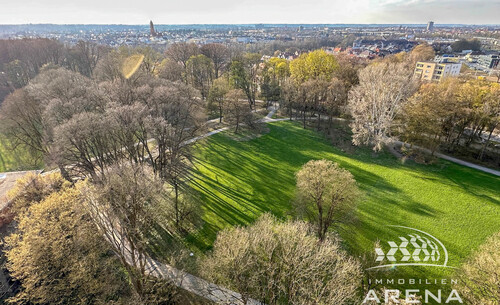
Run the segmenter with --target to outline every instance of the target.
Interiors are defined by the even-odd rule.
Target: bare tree
[[[308,305],[317,304],[350,304],[356,299],[358,286],[361,279],[361,269],[359,263],[347,255],[336,241],[326,238],[322,243],[318,243],[318,239],[312,232],[308,224],[300,221],[281,223],[271,216],[266,214],[259,219],[254,225],[247,227],[238,227],[220,232],[214,245],[213,251],[203,262],[203,272],[204,276],[217,283],[239,291],[245,299],[252,298],[269,305],[284,304]]]
[[[219,122],[222,122],[224,108],[225,96],[230,90],[230,85],[227,79],[223,77],[214,80],[213,84],[209,91],[207,99],[208,103],[206,104],[210,111],[216,108],[219,116]]]
[[[162,200],[162,184],[147,167],[139,166],[127,166],[123,167],[115,167],[101,184],[95,185],[86,184],[81,190],[86,197],[89,210],[99,230],[105,237],[120,260],[125,269],[136,294],[141,299],[146,298],[146,289],[148,268],[147,259],[147,252],[148,242],[147,235],[154,225],[156,215],[161,208]]]
[[[483,112],[487,118],[486,123],[486,131],[488,131],[488,136],[482,147],[478,157],[479,160],[482,160],[486,149],[491,142],[492,135],[495,129],[497,129],[500,124],[500,87],[496,86],[491,86],[489,91],[485,99],[482,109]]]
[[[325,111],[328,116],[330,127],[334,116],[338,116],[346,113],[347,100],[348,92],[345,83],[339,79],[333,77],[328,86],[328,91],[324,108]]]
[[[196,44],[192,43],[180,42],[182,43],[175,43],[168,47],[166,51],[166,56],[171,59],[182,64],[183,68],[185,69],[187,65],[187,61],[193,56],[197,55],[201,52]]]
[[[391,137],[391,129],[394,119],[408,98],[417,90],[418,84],[412,73],[404,64],[385,63],[381,63],[376,65],[371,65],[361,70],[359,74],[360,84],[352,88],[349,94],[349,98],[348,107],[353,119],[351,126],[353,133],[353,143],[356,145],[366,144],[373,145],[375,151],[381,150],[384,144],[390,141]]]
[[[109,166],[122,161],[123,151],[119,142],[115,141],[112,137],[113,132],[121,127],[115,125],[103,114],[88,112],[83,112],[75,115],[68,121],[56,127],[54,131],[55,145],[54,157],[59,164],[69,165],[74,176],[90,177],[96,181],[103,179],[107,172]]]
[[[293,112],[297,107],[298,87],[296,84],[296,82],[289,79],[286,79],[281,86],[280,108],[285,110],[292,121],[293,117]]]
[[[68,50],[68,61],[66,64],[72,71],[78,72],[88,77],[93,77],[93,72],[99,61],[109,51],[107,47],[92,42],[84,41],[79,41],[77,44]]]
[[[317,114],[317,128],[319,131],[321,119],[321,114],[325,112],[325,109],[328,98],[328,89],[329,85],[328,81],[327,81],[320,78],[316,79],[310,79],[301,84],[302,89],[305,94],[306,109],[310,110],[311,114]],[[303,123],[305,129],[305,113]]]
[[[166,59],[161,62],[159,69],[159,77],[171,81],[181,81],[183,76],[184,69],[182,65],[172,59]]]
[[[181,84],[171,84],[167,86],[162,86],[155,89],[147,102],[149,107],[150,115],[146,123],[152,137],[155,141],[157,145],[157,155],[152,157],[152,163],[155,173],[172,186],[174,192],[175,218],[176,225],[180,230],[182,220],[180,191],[189,175],[190,162],[192,158],[191,153],[191,139],[197,134],[205,120],[202,101],[198,96],[196,91],[191,87]]]
[[[44,127],[45,123],[43,119],[43,106],[23,89],[18,89],[8,96],[0,109],[0,126],[2,133],[8,136],[13,142],[15,148],[22,146],[28,148],[33,157],[39,156],[43,156],[48,153],[49,149],[45,140],[45,132]]]
[[[0,65],[5,71],[10,84],[17,88],[23,87],[40,72],[40,70],[44,65],[49,64],[59,65],[63,63],[64,57],[64,46],[57,40],[42,38],[34,39],[8,40],[0,40]]]
[[[215,78],[218,79],[222,71],[229,62],[230,55],[229,51],[227,47],[221,44],[217,43],[211,43],[201,46],[201,53],[206,56],[212,60],[214,64],[214,68]]]
[[[334,223],[341,222],[346,215],[354,209],[356,200],[359,196],[359,192],[352,174],[348,171],[339,167],[337,163],[325,160],[311,160],[303,166],[301,170],[297,172],[297,199],[295,203],[298,215],[303,215],[315,223],[320,240],[324,240],[329,229]]]
[[[224,114],[226,121],[230,123],[235,125],[235,133],[237,133],[242,122],[246,122],[244,123],[252,124],[252,113],[250,109],[246,103],[242,100],[245,96],[244,92],[240,89],[233,89],[226,94],[224,98]]]
[[[99,99],[95,97],[94,86],[90,79],[86,78],[80,74],[61,68],[43,70],[26,88],[17,92],[7,99],[3,106],[1,111],[4,118],[4,127],[16,146],[21,145],[27,147],[33,152],[42,156],[48,165],[58,164],[65,178],[68,178],[62,165],[53,158],[53,135],[54,127],[67,121],[75,114],[86,111],[102,108],[99,103]]]

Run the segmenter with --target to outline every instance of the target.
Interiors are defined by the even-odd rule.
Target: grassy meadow
[[[276,122],[268,124],[269,133],[248,141],[237,141],[226,132],[209,137],[200,145],[196,146],[195,178],[192,183],[203,209],[203,227],[188,237],[188,243],[202,251],[210,249],[218,231],[229,226],[250,224],[263,213],[270,212],[281,218],[289,217],[295,190],[295,174],[303,164],[312,159],[327,159],[338,163],[353,174],[363,194],[355,213],[355,220],[337,229],[351,255],[360,256],[372,253],[374,242],[378,240],[385,241],[393,228],[386,225],[401,225],[419,229],[429,233],[444,243],[449,253],[449,266],[458,267],[487,237],[500,229],[500,178],[442,160],[432,165],[421,165],[409,160],[404,164],[392,155],[387,153],[374,154],[370,149],[360,148],[347,153],[331,145],[324,136],[314,131],[302,129],[299,123],[292,122]],[[411,278],[452,278],[454,268],[418,267],[395,268],[385,271],[385,276]]]
[[[20,149],[14,150],[8,140],[0,133],[0,172],[11,171],[25,170],[36,169],[41,167],[41,160],[32,160],[29,153]]]

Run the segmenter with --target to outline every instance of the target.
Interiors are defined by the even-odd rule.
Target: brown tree
[[[219,233],[212,252],[202,263],[204,267],[202,271],[205,277],[219,284],[240,292],[245,299],[252,298],[269,305],[284,304],[308,305],[317,304],[351,304],[356,298],[356,292],[361,279],[361,269],[359,263],[347,255],[341,248],[338,242],[326,238],[322,243],[318,243],[317,237],[312,234],[310,227],[307,223],[298,221],[281,223],[271,216],[266,214],[251,226],[245,228],[241,227],[225,230]]]
[[[159,77],[163,78],[170,81],[181,81],[183,76],[184,69],[182,65],[172,59],[164,59],[161,63],[159,67],[159,74],[158,72]]]
[[[304,216],[315,223],[318,236],[323,242],[329,229],[334,223],[343,221],[343,218],[354,209],[357,200],[359,196],[359,192],[352,174],[348,171],[339,167],[337,163],[325,160],[311,160],[303,166],[301,170],[297,172],[297,199],[295,203],[296,207],[297,213]]]
[[[238,133],[241,123],[252,124],[252,113],[248,106],[244,101],[245,96],[244,92],[240,89],[233,89],[228,92],[224,97],[224,116],[226,121],[230,123],[235,125],[235,133]]]
[[[66,64],[68,68],[85,76],[89,77],[93,77],[93,72],[97,65],[97,63],[110,51],[107,47],[92,42],[84,41],[79,41],[76,45],[70,48],[67,55],[68,59]]]
[[[346,109],[347,103],[348,92],[345,85],[341,80],[336,78],[332,78],[332,79],[328,85],[328,91],[324,108],[327,115],[328,114],[330,125],[332,121],[332,117],[341,115],[346,113]]]
[[[442,141],[446,141],[449,136],[449,132],[453,129],[455,124],[459,122],[454,120],[460,117],[459,112],[462,108],[457,98],[457,93],[460,87],[460,83],[455,79],[451,78],[439,83],[423,84],[419,91],[409,99],[402,112],[403,132],[402,136],[405,141],[414,144],[421,145],[428,148],[433,152],[436,151]]]
[[[183,68],[185,69],[187,65],[187,62],[191,56],[195,56],[199,54],[200,50],[196,44],[192,43],[180,42],[182,43],[175,43],[169,46],[166,52],[166,56],[171,59],[182,64]]]
[[[86,203],[93,219],[100,232],[110,244],[114,252],[120,260],[122,265],[126,270],[134,291],[139,299],[144,299],[146,295],[146,286],[148,279],[148,273],[152,271],[148,264],[147,257],[148,240],[147,235],[152,229],[162,207],[163,197],[162,198],[163,188],[162,184],[147,167],[139,166],[114,167],[102,184],[92,185],[88,184],[82,187],[81,191],[87,198]]]
[[[401,109],[408,99],[418,88],[418,84],[412,73],[404,64],[382,63],[371,65],[361,70],[359,76],[360,80],[360,84],[352,88],[349,94],[348,108],[353,120],[351,126],[353,133],[353,144],[358,145],[365,144],[372,145],[375,151],[381,150],[384,144],[391,140],[391,130],[395,117],[400,113]]]
[[[409,54],[409,61],[412,69],[413,68],[415,67],[416,62],[421,61],[428,61],[434,59],[435,55],[435,51],[434,51],[433,47],[425,43],[416,46]]]
[[[216,80],[221,74],[221,73],[225,68],[229,61],[230,55],[228,48],[225,45],[217,43],[210,43],[202,46],[201,49],[201,53],[211,59],[214,65],[214,72]]]

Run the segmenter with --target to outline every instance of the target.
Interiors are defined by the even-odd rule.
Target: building
[[[152,37],[156,37],[157,35],[156,30],[155,32],[154,26],[152,20],[150,20],[150,33]]]
[[[424,80],[433,81],[440,81],[446,77],[455,77],[459,75],[462,63],[442,62],[435,62],[427,61],[425,62],[417,62],[415,70],[415,75],[417,75],[420,79]]]
[[[434,23],[433,21],[429,21],[427,25],[427,31],[433,31]]]
[[[500,55],[498,54],[491,54],[489,55],[479,55],[477,58],[477,64],[480,69],[487,71],[491,69],[493,69],[500,68],[499,64],[500,60]]]

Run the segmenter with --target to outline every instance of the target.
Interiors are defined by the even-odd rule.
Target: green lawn
[[[15,152],[9,143],[1,133],[0,135],[0,172],[10,171],[25,170],[36,169],[41,167],[41,160],[32,160],[28,152],[22,151],[18,148]]]
[[[358,149],[352,154],[344,153],[327,142],[323,136],[311,130],[303,130],[299,124],[288,122],[269,123],[270,133],[250,141],[235,141],[223,133],[212,136],[197,146],[196,177],[193,184],[203,205],[205,222],[203,228],[187,238],[191,244],[203,251],[210,248],[219,230],[233,225],[250,223],[267,210],[280,217],[287,217],[294,194],[295,184],[294,174],[303,164],[312,159],[328,159],[337,162],[353,174],[364,194],[357,208],[355,223],[343,227],[340,232],[346,246],[354,256],[373,252],[373,243],[378,239],[383,240],[393,229],[384,225],[402,225],[420,229],[433,235],[443,242],[449,251],[449,266],[457,266],[492,233],[500,230],[500,178],[441,160],[435,165],[421,165],[410,161],[403,164],[390,154],[383,153],[376,155],[368,149]],[[436,278],[452,275],[452,269],[429,267],[405,267],[390,271],[394,276]]]

